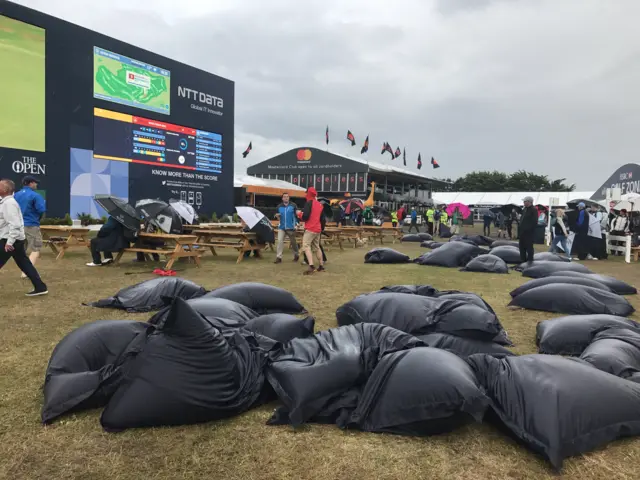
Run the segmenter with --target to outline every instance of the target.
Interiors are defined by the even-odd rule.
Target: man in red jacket
[[[302,213],[302,221],[305,222],[305,231],[303,237],[303,244],[302,249],[307,259],[309,266],[308,270],[303,273],[309,275],[317,271],[320,272],[325,270],[323,264],[322,253],[320,249],[320,240],[321,234],[324,229],[326,220],[323,209],[323,205],[317,201],[317,190],[313,187],[307,188],[306,198],[307,202]],[[315,254],[318,261],[318,266],[316,271],[313,259]]]

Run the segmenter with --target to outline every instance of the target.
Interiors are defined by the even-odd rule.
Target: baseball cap
[[[26,175],[28,176],[23,177],[22,181],[22,185],[27,185],[34,182],[39,184],[40,183],[38,179],[35,177],[31,175]]]
[[[533,197],[529,196],[527,196],[523,198],[523,202],[528,202],[533,203],[534,201]]]
[[[586,206],[584,202],[581,202],[578,204],[578,207],[586,208],[584,207]]]

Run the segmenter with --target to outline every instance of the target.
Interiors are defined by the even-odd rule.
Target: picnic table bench
[[[164,267],[165,271],[171,269],[175,261],[181,258],[193,258],[197,267],[200,267],[200,256],[202,252],[194,248],[197,240],[197,235],[181,235],[158,233],[143,233],[138,234],[139,240],[151,240],[157,242],[161,241],[169,245],[155,249],[143,246],[134,246],[120,250],[114,260],[114,265],[117,265],[124,253],[129,252],[142,253],[146,256],[156,254],[165,256],[167,261]]]
[[[201,229],[194,231],[197,236],[196,246],[209,248],[213,255],[217,256],[216,248],[232,248],[238,250],[238,255],[236,263],[242,262],[246,252],[256,251],[256,257],[261,257],[261,251],[268,246],[264,244],[258,244],[256,234],[252,232],[245,232],[240,229],[225,228],[221,230],[215,229]]]
[[[90,229],[85,227],[42,225],[40,229],[43,239],[43,244],[49,247],[56,256],[57,260],[63,258],[67,250],[71,247],[82,247],[89,248],[89,237]]]

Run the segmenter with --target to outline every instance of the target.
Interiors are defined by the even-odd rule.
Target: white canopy
[[[565,206],[568,201],[579,199],[589,199],[594,192],[572,192],[433,192],[432,196],[436,203],[448,204],[458,202],[466,205],[483,206],[492,206],[513,204],[516,205],[523,205],[522,199],[527,196],[531,196],[534,200],[534,204],[548,205],[551,198],[559,198],[559,206]]]

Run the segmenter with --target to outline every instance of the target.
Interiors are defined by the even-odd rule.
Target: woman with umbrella
[[[122,250],[129,247],[131,242],[135,241],[140,225],[140,217],[133,207],[119,198],[107,195],[97,195],[94,199],[110,216],[98,232],[97,236],[90,241],[90,249],[92,257],[92,262],[85,264],[90,267],[105,265],[113,262],[113,258],[112,253]],[[104,252],[104,261],[101,257],[101,252]]]

